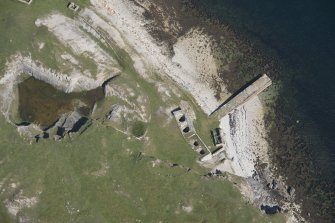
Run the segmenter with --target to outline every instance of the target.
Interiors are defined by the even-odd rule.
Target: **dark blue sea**
[[[307,210],[311,211],[326,207],[324,212],[315,214],[314,222],[334,222],[335,208],[334,204],[335,176],[335,1],[327,0],[193,0],[192,2],[201,10],[211,17],[220,21],[230,26],[239,33],[248,36],[247,39],[253,39],[259,41],[265,46],[275,52],[289,71],[281,73],[277,80],[284,84],[278,101],[281,112],[278,112],[287,123],[293,125],[301,141],[295,146],[290,145],[277,147],[282,150],[293,150],[293,155],[305,153],[310,159],[296,164],[308,166],[309,170],[292,169],[292,179],[296,175],[297,179],[306,172],[317,179],[312,186],[307,182],[301,186],[307,189],[300,193],[307,198],[312,197]],[[303,162],[314,162],[311,166]],[[325,206],[318,206],[321,201]],[[317,190],[315,184],[321,185]],[[324,218],[320,215],[330,215]],[[281,161],[286,162],[284,157]]]

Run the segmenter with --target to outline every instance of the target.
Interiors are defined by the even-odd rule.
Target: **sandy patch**
[[[172,61],[180,65],[182,70],[190,72],[198,81],[199,87],[206,87],[210,88],[215,85],[214,81],[218,75],[218,69],[211,49],[212,47],[212,40],[198,29],[193,29],[183,36],[179,38],[177,42],[174,46],[174,51],[175,55],[172,59]],[[226,91],[224,85],[221,91]],[[204,91],[203,93],[214,93],[207,91],[209,92]],[[197,83],[195,82],[189,81],[193,84]],[[209,98],[208,94],[206,97]]]

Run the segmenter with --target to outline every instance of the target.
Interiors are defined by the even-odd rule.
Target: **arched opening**
[[[199,143],[196,141],[195,140],[193,144],[195,147],[199,146]]]
[[[186,121],[186,118],[184,114],[179,120],[179,122],[182,122]]]
[[[202,149],[199,153],[202,155],[206,154],[205,153],[204,149],[203,151]]]
[[[184,133],[188,133],[190,130],[190,128],[188,126],[184,128],[183,131]]]

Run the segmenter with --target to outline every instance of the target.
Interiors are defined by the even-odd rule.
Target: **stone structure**
[[[211,133],[213,140],[213,142],[215,146],[219,145],[223,143],[221,133],[221,129],[219,128],[214,128],[216,129],[211,129]]]
[[[227,159],[223,146],[219,146],[217,149],[212,152],[211,152],[205,156],[201,158],[201,162],[214,165],[226,159]]]
[[[219,119],[223,117],[234,110],[235,109],[241,106],[259,94],[272,84],[272,82],[270,78],[265,74],[262,75],[255,80],[246,86],[242,87],[239,91],[234,94],[229,98],[214,111],[211,115],[212,116],[217,116]]]
[[[50,129],[47,133],[51,132],[55,133],[55,135],[51,134],[54,136],[54,139],[59,139],[63,138],[66,134],[75,133],[81,133],[89,123],[90,119],[81,115],[78,111],[74,111],[63,115],[62,116]]]
[[[75,2],[70,2],[67,6],[69,9],[75,12],[79,10],[79,6],[74,3]]]
[[[191,119],[185,109],[184,110],[182,106],[172,111],[172,113],[175,118],[179,128],[184,138],[194,151],[195,151],[200,155],[204,155],[208,152],[210,152],[207,147],[203,142],[196,132]]]

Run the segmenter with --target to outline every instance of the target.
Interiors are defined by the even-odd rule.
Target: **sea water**
[[[308,162],[314,162],[307,168],[314,168],[307,171],[315,173],[320,183],[327,185],[321,188],[328,188],[325,193],[317,192],[306,182],[303,186],[307,188],[304,192],[306,197],[315,197],[325,203],[330,210],[334,210],[334,194],[328,191],[334,191],[335,177],[335,68],[335,1],[327,0],[259,0],[255,1],[247,0],[192,0],[198,9],[209,16],[219,20],[223,23],[228,25],[238,32],[250,36],[275,52],[278,56],[293,72],[282,73],[278,78],[282,83],[282,88],[280,96],[282,100],[278,100],[285,120],[298,130],[298,134],[305,146],[301,147],[296,147],[281,145],[280,150],[293,149],[301,150],[296,152],[310,153],[312,157]],[[317,202],[312,201],[309,210],[318,209]],[[324,221],[328,222],[335,211],[330,212],[328,217]],[[305,173],[292,170],[297,177]],[[302,161],[297,161],[297,165],[305,165]],[[316,219],[323,219],[322,216],[316,215]]]

